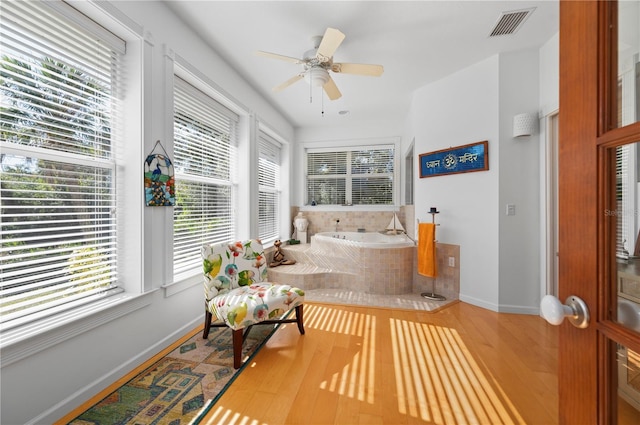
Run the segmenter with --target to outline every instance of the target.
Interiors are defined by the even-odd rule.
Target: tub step
[[[310,249],[310,244],[302,244],[300,245],[288,246],[282,250],[286,259],[295,259],[296,263],[292,265],[283,265],[268,268],[268,279],[274,282],[291,285],[308,290],[312,289],[339,288],[354,278],[348,273],[343,273],[327,268],[317,266],[307,253]]]
[[[297,245],[291,245],[283,246],[282,250],[285,256],[285,259],[292,259],[299,263],[305,263],[314,264],[314,261],[312,259],[313,256],[310,244],[301,244]]]

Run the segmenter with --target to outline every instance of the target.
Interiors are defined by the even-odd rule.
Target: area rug
[[[208,339],[203,339],[201,330],[169,353],[79,415],[68,423],[75,425],[87,425],[154,424],[181,425],[198,423],[200,418],[206,413],[244,368],[248,361],[237,371],[233,367],[232,335],[230,330],[226,327],[211,329]],[[243,358],[251,359],[275,332],[277,326],[266,325],[252,327],[243,346]]]

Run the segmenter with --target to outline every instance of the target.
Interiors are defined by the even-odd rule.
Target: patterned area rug
[[[238,370],[233,369],[233,359],[231,331],[227,327],[211,329],[208,339],[203,339],[201,331],[181,345],[68,423],[75,425],[159,424],[178,425],[197,423],[243,369],[244,365]],[[266,325],[252,327],[243,346],[243,356],[253,357],[275,331],[277,327]]]

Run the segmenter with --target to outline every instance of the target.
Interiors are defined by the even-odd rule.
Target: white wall
[[[537,49],[496,55],[416,91],[403,139],[407,145],[415,138],[416,165],[415,200],[415,217],[421,220],[431,220],[428,209],[435,206],[439,210],[437,236],[439,242],[460,245],[460,300],[493,310],[534,314],[538,312],[540,279],[539,236],[540,161],[538,135],[515,141],[512,136],[512,117],[519,113],[534,113],[538,110],[539,94],[539,61]],[[488,140],[489,170],[476,172],[425,178],[419,178],[419,154],[484,140]],[[516,205],[516,216],[505,216],[507,203]]]
[[[406,141],[415,138],[416,169],[415,194],[415,218],[424,221],[430,220],[429,207],[436,207],[441,213],[437,216],[437,240],[442,243],[460,245],[460,300],[497,311],[499,300],[498,286],[499,278],[498,212],[499,162],[499,56],[494,56],[420,89],[414,95],[408,127],[403,137]],[[484,140],[488,140],[489,170],[476,172],[425,178],[419,178],[419,155],[430,152]]]
[[[40,351],[38,345],[49,346],[54,332],[31,338],[28,345],[34,348],[32,353],[25,358],[8,363],[3,349],[1,404],[2,408],[0,422],[6,424],[51,423],[63,416],[201,323],[204,318],[202,286],[198,277],[195,284],[163,289],[162,285],[172,283],[166,267],[167,252],[171,252],[172,242],[170,228],[172,213],[170,208],[145,209],[144,230],[145,287],[149,293],[132,302],[137,306],[124,316],[115,318],[111,309],[96,313],[79,321],[62,327],[54,333],[61,342]],[[165,75],[165,46],[201,72],[230,98],[235,100],[284,138],[293,140],[293,127],[247,84],[213,51],[185,25],[174,17],[162,3],[142,1],[118,1],[106,4],[106,9],[131,22],[139,34],[144,34],[149,51],[150,60],[147,64],[145,86],[144,132],[145,154],[151,149],[156,140],[161,139],[167,151],[172,152],[171,142],[167,135],[172,123],[167,121],[167,107],[171,102],[166,96],[166,82],[170,75]],[[72,2],[81,7],[94,8],[87,3]],[[131,143],[143,142],[131,139]]]
[[[540,70],[540,83],[539,101],[541,116],[546,116],[552,112],[557,111],[559,104],[559,33],[557,33],[552,37],[541,47],[539,52]]]
[[[499,202],[498,206],[499,228],[499,304],[498,311],[536,314],[540,301],[539,280],[539,253],[540,237],[538,224],[540,220],[540,195],[539,186],[540,154],[539,150],[540,142],[539,132],[530,136],[513,138],[513,116],[520,113],[538,113],[539,89],[539,55],[537,49],[501,54],[499,62],[499,126],[500,130],[499,147]],[[506,216],[506,204],[515,204],[516,212],[515,216]]]

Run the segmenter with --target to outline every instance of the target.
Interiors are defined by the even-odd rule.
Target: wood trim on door
[[[597,181],[597,167],[598,161],[597,138],[599,131],[598,77],[599,67],[597,49],[600,37],[598,31],[599,2],[590,1],[560,1],[560,51],[559,134],[559,298],[562,302],[570,295],[575,295],[583,299],[591,309],[592,318],[597,314],[598,294],[595,280],[598,275],[598,198],[594,185]],[[587,424],[596,422],[598,417],[597,370],[598,347],[596,326],[590,326],[586,329],[577,329],[566,323],[560,327],[558,376],[559,386],[559,424]]]

